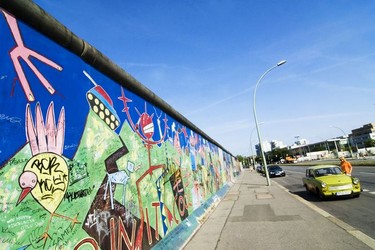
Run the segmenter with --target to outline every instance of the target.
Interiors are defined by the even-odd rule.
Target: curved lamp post
[[[332,124],[330,127],[338,129],[345,135],[343,136],[347,138],[347,142],[350,153],[350,157],[353,157],[353,155],[350,143],[349,136],[347,136],[345,132],[340,128],[336,126],[332,126]]]
[[[257,88],[259,84],[265,75],[266,75],[272,70],[277,67],[282,65],[286,63],[286,60],[283,60],[278,63],[270,68],[266,71],[261,76],[257,82],[254,89],[253,98],[253,113],[258,137],[261,154],[263,165],[263,166],[265,170],[267,182],[267,186],[270,186],[271,184],[267,167],[267,165],[263,149],[262,141],[257,118],[256,111],[256,94]]]
[[[255,159],[253,151],[252,138],[253,132],[255,131],[256,127],[254,127],[251,133],[250,138],[250,145],[251,153],[253,161],[253,166],[255,171]],[[264,122],[260,122],[259,125],[264,124]]]

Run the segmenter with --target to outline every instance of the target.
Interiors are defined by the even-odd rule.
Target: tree
[[[280,161],[283,157],[284,160],[287,155],[292,155],[290,151],[286,148],[276,148],[271,151],[272,152],[267,152],[267,155],[271,161],[271,162],[275,163]]]
[[[365,142],[365,147],[375,147],[375,140],[374,139],[370,139]]]
[[[244,158],[244,156],[238,155],[236,157],[238,161],[243,162]]]
[[[250,163],[251,162],[250,157],[243,156],[241,155],[237,155],[236,157],[238,161],[242,163],[243,167],[245,168],[249,167]]]

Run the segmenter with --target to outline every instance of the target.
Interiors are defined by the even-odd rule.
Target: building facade
[[[358,148],[363,148],[365,147],[365,143],[370,140],[374,140],[375,138],[375,123],[364,124],[361,128],[359,128],[352,130],[352,132],[349,136],[350,139],[353,146],[355,146]]]

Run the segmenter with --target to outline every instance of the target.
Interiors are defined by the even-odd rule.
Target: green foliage
[[[366,141],[365,144],[366,147],[375,147],[375,140],[374,139],[370,139]]]
[[[238,161],[243,162],[243,161],[245,157],[240,155],[237,155],[236,157]]]
[[[271,151],[266,153],[266,157],[267,161],[274,163],[278,162],[283,158],[284,160],[287,155],[292,155],[291,151],[286,148],[277,148]]]

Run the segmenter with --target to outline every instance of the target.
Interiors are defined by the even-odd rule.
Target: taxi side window
[[[308,175],[310,177],[314,177],[313,172],[312,168],[311,170],[310,168]]]

